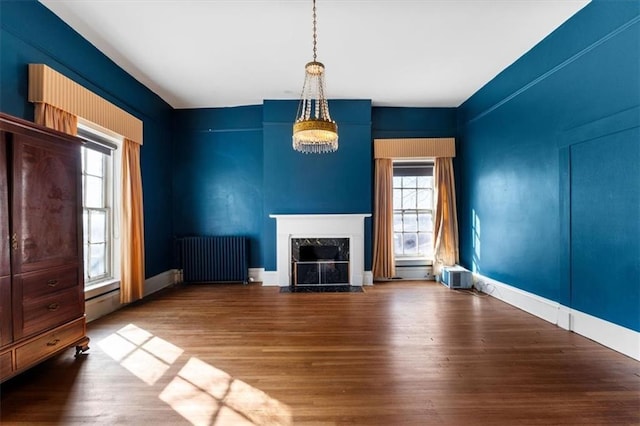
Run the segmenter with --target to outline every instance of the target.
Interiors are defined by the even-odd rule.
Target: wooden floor
[[[87,356],[74,360],[72,349],[1,385],[1,424],[66,424],[151,425],[205,424],[212,425],[430,425],[599,424],[640,425],[640,363],[571,332],[566,331],[492,298],[449,290],[436,283],[394,282],[367,287],[365,293],[280,294],[277,288],[257,285],[196,285],[176,287],[89,324],[92,347]]]

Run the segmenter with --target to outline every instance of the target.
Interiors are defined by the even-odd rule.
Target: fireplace
[[[277,269],[266,285],[288,286],[297,282],[297,285],[313,285],[328,284],[327,280],[335,281],[330,285],[343,284],[361,286],[364,282],[364,218],[372,216],[368,214],[309,214],[301,215],[295,214],[279,215],[273,214],[269,217],[276,219],[276,258]]]
[[[291,286],[349,285],[349,238],[291,238]]]

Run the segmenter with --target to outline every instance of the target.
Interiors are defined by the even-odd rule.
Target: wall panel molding
[[[558,141],[558,147],[561,148],[573,145],[635,128],[640,126],[640,104],[633,107],[620,111],[614,113],[608,116],[597,119],[585,124],[569,129],[562,133]]]
[[[468,120],[466,124],[470,124],[488,115],[523,93],[560,71],[582,57],[618,35],[634,25],[640,23],[640,15],[625,23],[576,53],[523,86],[498,102]]]

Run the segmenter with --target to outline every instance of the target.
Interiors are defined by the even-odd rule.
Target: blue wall
[[[141,163],[144,194],[146,277],[152,276],[169,269],[171,262],[171,237],[172,233],[171,206],[171,107],[112,62],[42,5],[34,0],[10,1],[2,0],[0,6],[0,111],[33,121],[34,110],[33,105],[27,101],[29,63],[44,63],[144,121],[144,144],[141,150]]]
[[[640,3],[636,1],[609,2],[595,0],[464,103],[458,111],[461,177],[459,184],[461,262],[484,275],[634,330],[640,331],[640,141],[638,133],[640,122]]]
[[[263,198],[263,159],[262,106],[247,106],[249,107],[177,110],[175,114],[173,169],[173,209],[174,231],[176,236],[195,235],[242,235],[249,237],[249,267],[262,267],[261,241]]]
[[[457,130],[457,108],[418,108],[396,107],[373,107],[372,112],[372,135],[373,139],[393,138],[420,138],[455,137]]]
[[[250,267],[264,267],[267,271],[276,269],[275,221],[268,214],[337,213],[372,213],[372,173],[373,167],[372,138],[431,137],[452,137],[456,131],[456,108],[414,108],[372,107],[369,100],[352,100],[330,101],[332,116],[339,122],[340,146],[338,152],[320,156],[299,154],[291,149],[291,128],[298,102],[267,100],[263,106],[179,110],[175,112],[174,141],[174,230],[176,235],[202,234],[247,235],[251,238]],[[371,268],[371,221],[365,221],[365,269]]]
[[[338,123],[340,136],[338,152],[322,155],[309,155],[293,151],[291,135],[298,102],[288,101],[266,100],[263,105],[264,147],[263,168],[264,172],[263,247],[265,271],[276,271],[276,256],[275,219],[269,218],[269,214],[340,213],[372,213],[372,149],[371,126],[371,102],[367,100],[340,100],[330,101],[331,117]],[[371,218],[365,220],[365,270],[371,270]]]

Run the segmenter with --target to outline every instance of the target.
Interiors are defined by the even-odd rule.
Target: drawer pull
[[[51,287],[55,287],[58,283],[58,280],[56,279],[52,279],[47,281],[47,285]]]
[[[50,311],[55,311],[59,309],[60,305],[57,303],[53,303],[49,305],[48,305],[47,309]]]
[[[54,339],[54,340],[47,342],[47,346],[56,346],[60,341],[60,339]]]

